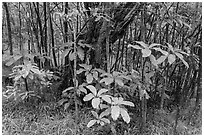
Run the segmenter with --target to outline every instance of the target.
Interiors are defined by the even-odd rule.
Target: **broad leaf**
[[[116,82],[119,86],[123,87],[124,85],[123,81],[119,78],[115,78],[115,84]]]
[[[120,75],[121,73],[117,71],[113,71],[113,77],[116,77]]]
[[[95,97],[97,95],[97,91],[95,87],[91,85],[87,85],[89,86],[86,86],[93,94]]]
[[[128,123],[130,122],[130,118],[128,113],[125,109],[121,108],[120,111],[122,117],[125,122]]]
[[[176,58],[177,57],[173,54],[170,54],[168,57],[168,61],[170,65],[175,62]]]
[[[104,93],[108,91],[108,89],[103,89],[105,88],[101,89],[98,91],[97,97],[98,96],[99,96]]]
[[[104,126],[105,125],[104,121],[99,120],[101,121],[99,122],[101,126]]]
[[[89,73],[86,77],[87,84],[88,82],[89,84],[92,83],[93,79],[93,77],[91,73]]]
[[[135,49],[143,49],[138,45],[133,45],[129,44],[128,47],[128,48],[131,47]]]
[[[73,61],[75,59],[75,55],[74,52],[70,52],[72,53],[69,53],[69,57],[70,61]]]
[[[135,42],[139,44],[144,48],[148,48],[148,45],[146,44],[142,41],[137,41]]]
[[[118,116],[119,118],[120,112],[120,107],[118,106],[112,106],[111,109],[111,115],[113,119],[113,120],[117,120]]]
[[[158,67],[156,59],[153,55],[150,55],[149,57],[152,64],[156,66],[157,67]]]
[[[141,90],[139,91],[140,95],[140,100],[143,99],[141,98],[145,96],[147,100],[148,99],[150,98],[150,97],[148,93],[147,94],[146,90]]]
[[[70,48],[66,49],[62,54],[61,57],[64,58],[67,56],[71,49],[72,48]]]
[[[175,52],[176,56],[180,58],[180,59],[184,64],[184,66],[185,64],[188,69],[189,67],[189,66],[187,62],[183,59],[183,55],[179,53]]]
[[[94,70],[98,71],[98,72],[103,74],[106,73],[105,71],[101,69],[97,69],[95,68]]]
[[[93,76],[95,80],[98,80],[98,72],[96,71],[91,72],[93,73]]]
[[[99,107],[100,102],[100,98],[95,98],[92,100],[92,104],[93,108],[94,108],[98,109]]]
[[[85,93],[86,94],[87,94],[87,90],[82,86],[80,84],[79,89],[80,91]]]
[[[77,54],[81,61],[85,60],[84,59],[84,52],[82,48],[81,47],[77,47]]]
[[[73,90],[75,88],[73,87],[70,87],[66,88],[66,89],[61,92],[64,93],[70,90]]]
[[[142,57],[147,57],[151,55],[151,50],[150,50],[147,48],[143,49],[142,50]]]
[[[167,44],[169,49],[174,53],[174,50],[172,45],[168,43]]]
[[[175,52],[178,52],[185,55],[189,56],[189,54],[179,49],[175,49]]]
[[[98,119],[99,118],[97,113],[95,111],[91,111],[91,112],[96,119]]]
[[[110,124],[110,120],[106,118],[103,118],[100,120],[106,123]]]
[[[122,104],[125,105],[126,105],[134,107],[134,104],[132,102],[128,101],[122,101]]]
[[[113,78],[111,77],[106,77],[108,78],[104,78],[100,80],[100,84],[101,83],[105,82],[106,85],[108,85],[112,83],[113,83]]]
[[[163,50],[160,48],[152,48],[155,50],[160,52],[165,55],[168,55],[168,52],[164,50]]]
[[[89,128],[95,124],[97,120],[91,120],[87,125],[88,129]]]
[[[100,104],[99,107],[100,105],[100,109],[108,108],[109,106],[105,104]]]
[[[152,48],[156,46],[161,46],[161,44],[153,43],[148,47],[151,48]]]
[[[102,95],[101,98],[102,96],[102,100],[106,101],[106,102],[111,104],[111,96],[109,95]]]
[[[106,76],[111,77],[113,76],[109,73],[103,73],[99,76],[103,77]]]
[[[64,103],[68,101],[68,99],[62,99],[58,101],[59,106],[63,105]]]
[[[83,72],[84,71],[86,70],[81,68],[78,70],[77,69],[77,74],[79,74]]]
[[[66,110],[70,105],[70,103],[66,103],[64,106],[64,110]]]
[[[167,57],[168,56],[161,55],[163,56],[161,56],[156,60],[156,64],[160,64],[164,62]]]
[[[94,96],[92,93],[90,93],[86,95],[83,99],[84,101],[88,101],[92,99]]]
[[[80,66],[87,70],[91,70],[92,66],[92,65],[83,64],[79,64],[79,66]]]
[[[100,116],[99,117],[100,119],[104,117],[104,116],[108,116],[110,113],[109,109],[104,110],[106,111],[101,112]]]
[[[35,68],[31,68],[31,71],[36,74],[41,75],[41,74],[40,70]]]

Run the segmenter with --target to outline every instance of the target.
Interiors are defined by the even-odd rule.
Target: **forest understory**
[[[2,9],[2,131],[2,135],[202,135],[202,3],[195,2],[74,2],[2,2]]]

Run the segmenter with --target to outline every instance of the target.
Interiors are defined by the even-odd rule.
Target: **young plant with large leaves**
[[[99,109],[99,105],[104,101],[108,103],[111,103],[111,96],[107,94],[104,93],[108,92],[108,89],[103,88],[101,89],[97,92],[97,89],[92,85],[87,85],[89,86],[85,86],[92,92],[88,94],[82,99],[85,101],[93,100],[92,101],[92,107],[96,109]]]

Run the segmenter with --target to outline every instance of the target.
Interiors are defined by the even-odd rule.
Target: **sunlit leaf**
[[[95,80],[98,80],[98,72],[96,71],[91,72],[93,73],[93,76]]]
[[[106,77],[108,78],[104,78],[100,80],[100,84],[101,83],[105,82],[106,85],[108,85],[112,83],[113,83],[113,81],[114,79],[110,77]]]
[[[161,56],[156,60],[156,64],[160,64],[164,62],[167,57],[168,56],[161,55],[163,56]]]
[[[70,87],[66,88],[66,89],[61,92],[64,93],[70,90],[73,90],[75,88],[73,87]]]
[[[59,106],[63,105],[64,103],[68,101],[68,99],[62,99],[58,101]]]
[[[92,93],[90,93],[86,95],[83,99],[84,101],[88,101],[92,99],[94,96]]]
[[[111,106],[111,118],[112,116],[113,120],[117,120],[118,116],[119,118],[120,112],[120,107],[118,106]]]
[[[153,49],[160,52],[165,55],[168,55],[168,52],[164,50],[163,50],[160,48],[156,48],[154,47]]]
[[[176,58],[177,57],[173,54],[170,54],[168,57],[168,61],[170,65],[175,62]]]
[[[124,78],[124,79],[132,81],[131,76],[130,75],[124,76],[126,75],[121,75],[117,78]]]
[[[99,76],[103,77],[106,76],[111,77],[113,76],[109,73],[103,73]]]
[[[176,56],[180,58],[180,59],[184,64],[188,69],[189,67],[189,66],[187,62],[183,59],[183,55],[179,53],[175,52]]]
[[[83,64],[79,64],[79,66],[80,66],[87,70],[91,70],[92,66],[92,65]]]
[[[110,113],[110,109],[106,109],[105,111],[101,112],[101,114],[99,116],[100,119],[104,117],[104,116],[108,116]]]
[[[139,44],[144,48],[148,48],[148,45],[146,44],[142,41],[137,41],[135,42]]]
[[[164,99],[170,99],[169,95],[167,95],[164,91],[164,97],[163,95]]]
[[[8,60],[6,64],[4,65],[8,66],[11,66],[14,62],[15,64],[15,61],[12,57],[10,60],[9,58],[9,62]]]
[[[95,124],[97,120],[93,120],[89,121],[89,123],[87,125],[88,129],[89,128]]]
[[[66,50],[62,53],[61,57],[64,58],[67,56],[71,49],[72,48],[67,48],[69,49],[64,49]]]
[[[120,75],[121,73],[117,71],[113,71],[113,77],[116,77]]]
[[[119,78],[115,78],[115,83],[116,83],[120,86],[124,86],[124,85],[123,81]]]
[[[128,44],[128,48],[131,47],[135,49],[143,49],[138,45],[134,45]]]
[[[97,68],[93,69],[97,71],[100,73],[104,74],[105,72],[105,71],[101,69],[95,69]]]
[[[79,74],[83,72],[84,71],[86,70],[81,68],[78,70],[77,69],[77,74]]]
[[[75,55],[74,52],[70,52],[72,53],[69,53],[69,57],[70,61],[73,61],[75,59]]]
[[[146,90],[141,90],[139,91],[140,95],[140,101],[145,95],[146,99],[147,99],[151,98],[150,97],[148,93],[147,94]]]
[[[101,98],[102,96],[102,100],[106,101],[107,103],[111,103],[111,96],[109,95],[102,95]]]
[[[189,54],[179,49],[175,49],[175,52],[178,52],[185,55],[189,56]]]
[[[85,93],[86,94],[87,94],[87,90],[82,86],[79,86],[79,89],[80,91]]]
[[[84,51],[81,47],[77,47],[77,54],[81,61],[85,60],[84,59]]]
[[[169,49],[174,53],[174,50],[172,45],[168,43],[167,44]]]
[[[70,103],[65,103],[64,108],[65,111],[70,105]]]
[[[161,46],[161,44],[153,43],[148,47],[151,48],[152,48],[156,46]]]
[[[108,108],[109,106],[105,104],[100,104],[99,107],[100,105],[100,109]]]
[[[91,111],[91,112],[96,119],[98,119],[99,118],[97,113],[95,111]]]
[[[100,120],[106,123],[110,124],[110,120],[106,118],[103,118]]]
[[[151,50],[150,50],[147,48],[143,49],[142,50],[142,57],[147,57],[151,55]]]
[[[132,102],[128,101],[122,101],[122,104],[125,105],[126,105],[134,107],[134,104]]]
[[[150,55],[149,57],[152,64],[156,66],[157,67],[156,57],[155,59],[154,55]]]
[[[125,109],[121,108],[120,111],[120,113],[123,119],[126,123],[129,123],[130,122],[130,118],[128,113]]]
[[[97,95],[97,91],[95,87],[93,85],[90,85],[86,86],[93,94],[95,97]]]
[[[98,109],[99,107],[100,102],[100,98],[95,98],[92,100],[92,104],[93,108],[94,108]]]
[[[108,91],[108,89],[103,89],[105,88],[101,89],[98,91],[97,97],[98,96],[99,96],[104,93]]]
[[[104,122],[100,120],[100,125],[103,126],[106,124]]]
[[[89,73],[86,77],[87,84],[88,83],[92,83],[93,79],[93,77],[91,73]]]

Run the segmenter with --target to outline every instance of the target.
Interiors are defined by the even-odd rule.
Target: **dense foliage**
[[[201,102],[202,88],[201,84],[202,74],[202,3],[178,3],[171,2],[153,3],[109,2],[105,3],[101,2],[31,2],[15,2],[13,3],[3,3],[2,16],[2,78],[3,90],[2,94],[3,98],[3,131],[7,134],[17,134],[11,130],[12,122],[7,122],[13,120],[5,113],[15,112],[16,108],[29,107],[36,111],[35,118],[29,121],[30,125],[28,126],[31,130],[33,122],[37,126],[33,132],[26,133],[26,126],[22,129],[18,130],[18,134],[201,134],[201,126],[194,130],[190,123],[201,120]],[[43,119],[39,118],[45,113],[47,121],[51,111],[59,117],[56,121],[64,121],[57,124],[58,130],[51,132],[46,130],[40,131]],[[166,123],[170,127],[161,126],[162,123]],[[71,132],[60,130],[68,128]],[[67,126],[63,123],[69,123]],[[28,116],[27,112],[24,117]],[[7,106],[10,110],[6,110]],[[195,118],[191,117],[195,114]]]

